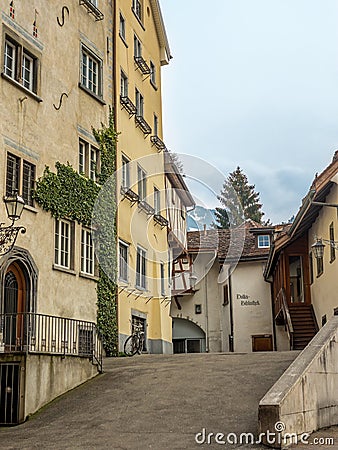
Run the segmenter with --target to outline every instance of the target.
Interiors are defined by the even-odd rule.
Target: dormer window
[[[258,237],[257,235],[257,240],[258,248],[270,248],[270,235],[259,235]]]

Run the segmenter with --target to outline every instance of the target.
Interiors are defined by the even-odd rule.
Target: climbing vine
[[[97,324],[103,340],[103,346],[108,356],[116,356],[118,351],[117,302],[117,287],[116,282],[117,262],[116,253],[117,249],[116,232],[116,186],[114,174],[115,173],[116,149],[118,134],[115,129],[112,111],[110,109],[108,127],[101,123],[101,130],[92,129],[94,136],[100,146],[101,171],[97,175],[98,184],[76,172],[70,164],[55,163],[56,173],[52,172],[49,167],[45,168],[43,175],[36,183],[36,188],[33,194],[35,201],[55,218],[66,218],[89,227],[92,223],[97,224],[94,230],[94,239],[98,244],[98,258],[100,262],[99,275],[97,286]]]

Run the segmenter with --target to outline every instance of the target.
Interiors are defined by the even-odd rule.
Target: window
[[[142,8],[141,1],[139,0],[133,0],[133,2],[132,7],[133,11],[139,20],[142,21]]]
[[[120,82],[121,84],[120,89],[120,93],[121,97],[128,97],[128,78],[122,70],[121,71],[121,77]]]
[[[320,258],[316,258],[317,264],[317,277],[321,276],[323,273],[324,266],[323,261],[323,257],[318,257]]]
[[[195,314],[201,314],[202,312],[202,305],[200,304],[195,304]]]
[[[20,179],[20,158],[16,157],[15,155],[9,154],[7,156],[7,162],[6,185],[6,195],[8,196],[12,194],[15,190],[19,191]]]
[[[57,219],[55,229],[55,264],[58,266],[69,269],[71,268],[71,253],[72,249],[71,245],[72,231],[72,226],[70,222],[59,219]]]
[[[138,166],[137,172],[138,178],[138,193],[140,201],[145,199],[147,195],[146,182],[146,173],[142,168],[141,166]]]
[[[140,116],[143,117],[144,101],[144,99],[142,95],[138,90],[139,89],[135,89],[136,111],[136,116]]]
[[[97,179],[97,175],[99,171],[100,167],[100,154],[98,149],[92,145],[80,139],[79,142],[79,173],[83,174],[95,182]]]
[[[91,92],[97,96],[102,97],[102,61],[89,50],[84,46],[82,46],[81,55],[81,86],[87,89]]]
[[[142,46],[140,40],[136,37],[138,36],[134,35],[134,57],[138,57],[142,56]]]
[[[154,206],[155,214],[160,214],[161,210],[161,197],[159,189],[158,190],[155,186],[154,189]]]
[[[309,257],[309,261],[310,277],[310,284],[313,284],[314,277],[313,266],[313,256],[312,252],[310,252]]]
[[[37,91],[37,73],[38,59],[24,46],[16,41],[11,36],[5,35],[4,60],[4,74],[17,82],[30,91],[36,93]]]
[[[137,287],[142,289],[146,289],[146,251],[139,247],[137,249],[136,274],[136,285]]]
[[[6,195],[11,195],[15,191],[21,194],[26,204],[32,206],[34,205],[33,197],[32,197],[34,186],[35,181],[36,167],[32,164],[12,154],[8,153],[7,156],[6,181]]]
[[[93,331],[94,330],[85,328],[79,327],[79,356],[85,356],[89,357],[92,356],[94,347]]]
[[[94,255],[93,248],[92,235],[91,231],[82,228],[81,233],[81,272],[90,275],[94,275]]]
[[[32,195],[33,194],[35,179],[35,166],[29,162],[23,161],[23,179],[22,192],[22,196],[24,200],[27,205],[33,206],[34,203]]]
[[[127,283],[128,279],[128,257],[129,247],[127,244],[120,242],[119,245],[119,278]]]
[[[125,19],[121,13],[120,12],[119,27],[119,34],[122,39],[125,40],[125,29],[126,23]]]
[[[158,136],[158,118],[154,113],[154,121],[153,132],[154,136]]]
[[[258,237],[258,248],[269,248],[270,246],[270,236],[268,235],[261,235],[259,236]]]
[[[130,174],[129,163],[130,163],[129,159],[125,156],[123,154],[122,159],[122,187],[125,188],[130,188]]]
[[[166,295],[165,284],[165,272],[164,263],[161,263],[160,265],[161,287],[161,295],[164,296]]]
[[[329,230],[329,238],[331,242],[330,249],[330,262],[332,262],[336,259],[335,248],[333,242],[334,244],[335,238],[334,230],[334,226],[333,221],[330,225]]]
[[[153,85],[156,86],[156,69],[154,64],[151,60],[150,63],[150,80]]]

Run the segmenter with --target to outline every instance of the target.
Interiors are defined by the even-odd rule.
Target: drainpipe
[[[205,277],[204,275],[205,281],[205,293],[206,311],[206,352],[209,352],[209,333],[208,314],[208,293],[207,280],[207,276],[206,267],[205,269]]]
[[[232,289],[231,272],[230,274],[231,266],[228,270],[228,281],[229,289],[230,317],[230,326],[229,345],[229,350],[230,352],[234,352],[234,331],[233,312],[233,302]]]

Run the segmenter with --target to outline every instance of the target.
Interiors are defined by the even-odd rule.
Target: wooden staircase
[[[318,327],[312,305],[308,305],[289,305],[289,310],[294,331],[293,336],[293,350],[301,350],[305,348],[315,335],[318,331]]]

